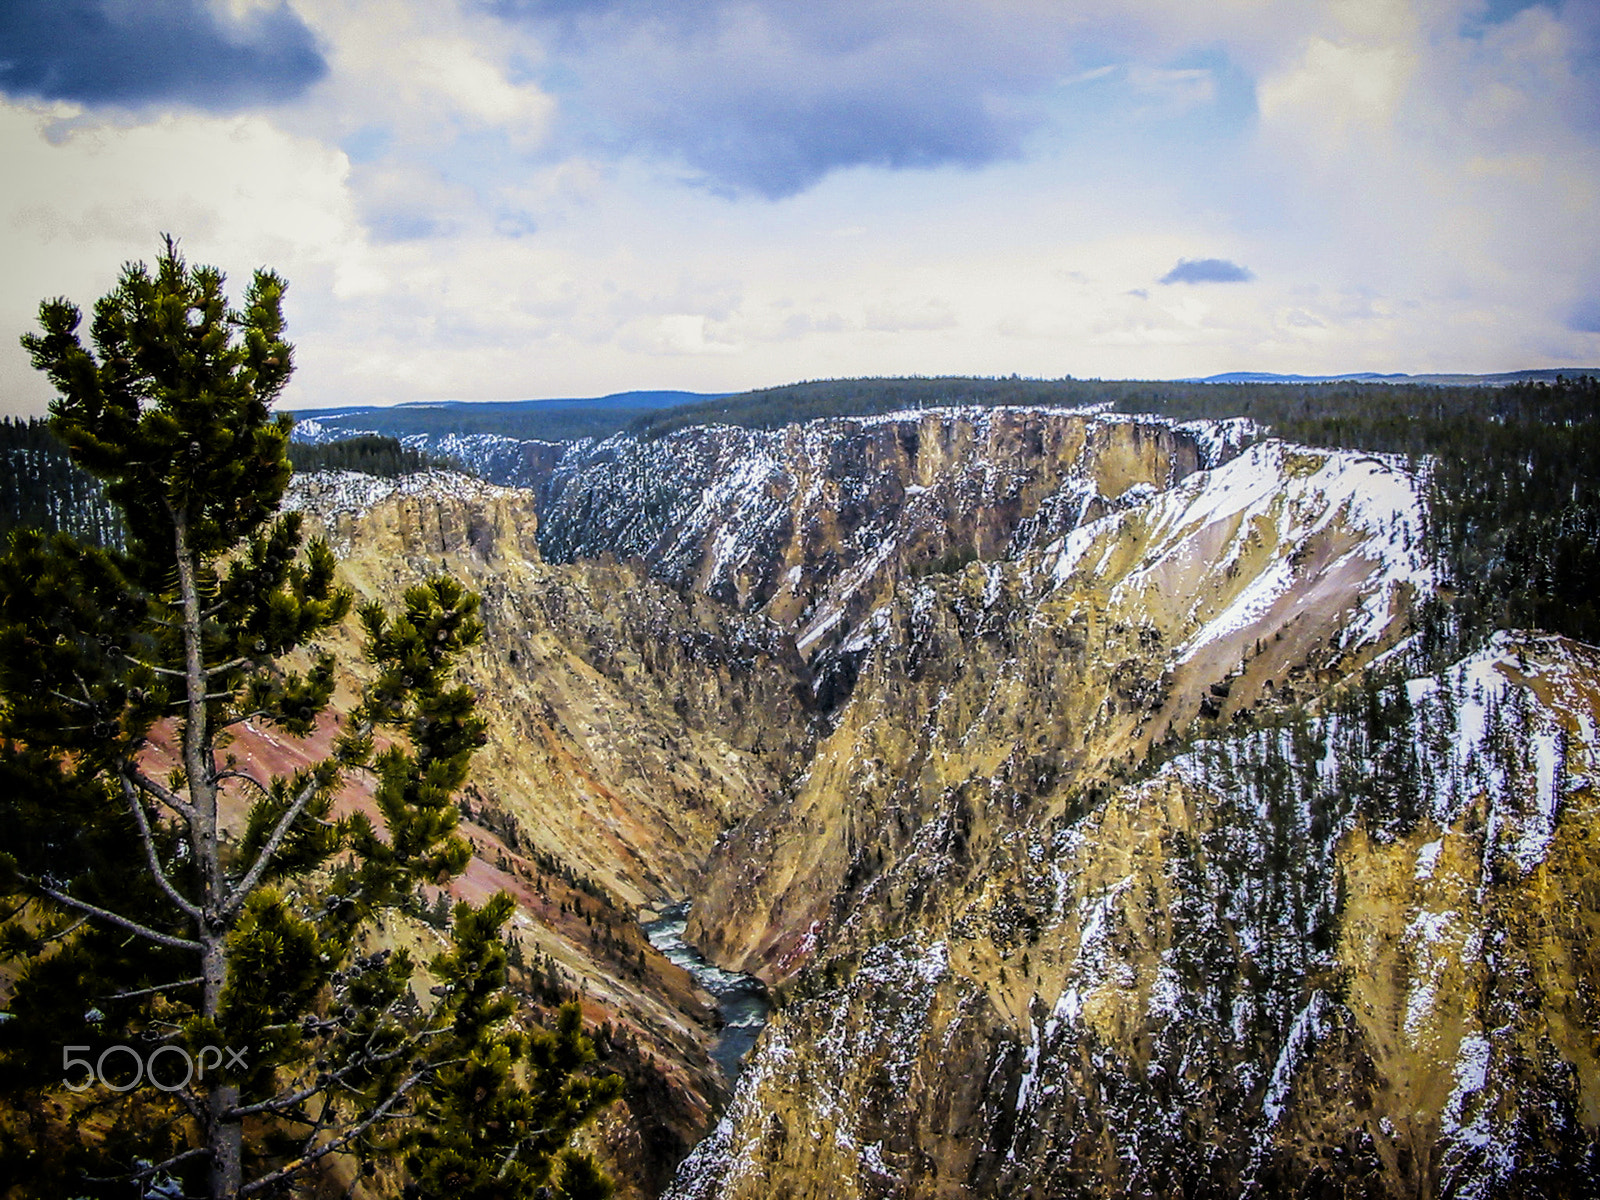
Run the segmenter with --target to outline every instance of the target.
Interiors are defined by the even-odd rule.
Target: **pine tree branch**
[[[314,774],[297,797],[289,810],[280,819],[255,862],[220,910],[224,916],[232,915],[259,883],[272,857],[277,851],[293,825],[315,794],[317,787],[317,782]],[[371,732],[372,722],[366,721],[361,724],[360,737]]]
[[[137,998],[171,990],[176,988],[203,984],[204,976],[196,976],[190,978],[156,986],[104,996],[99,999],[107,1002]]]
[[[359,1068],[377,1066],[403,1056],[416,1048],[412,1043],[416,1039],[409,1039],[396,1050],[380,1055],[359,1054],[336,1072],[328,1075],[316,1084],[289,1095],[229,1110],[229,1117],[243,1117],[268,1112],[281,1113],[302,1103],[335,1084],[342,1084],[344,1079]]]
[[[270,798],[271,794],[270,788],[262,781],[250,772],[236,768],[230,768],[214,775],[214,779],[218,782],[228,779],[240,779],[253,785],[264,795]]]
[[[158,666],[129,654],[125,653],[121,656],[129,663],[149,670],[156,674],[179,678],[184,678],[184,672],[176,669]]]
[[[198,952],[204,949],[201,943],[161,933],[135,921],[71,896],[34,879],[26,880],[42,894],[60,903],[151,941],[170,948]]]
[[[503,1179],[514,1163],[523,1148],[538,1138],[557,1132],[557,1128],[553,1126],[548,1126],[540,1129],[531,1131],[518,1140],[504,1158],[496,1175],[496,1181]]]
[[[65,929],[55,934],[41,938],[39,943],[41,947],[63,940],[85,924],[89,918],[83,917]]]
[[[337,1152],[361,1136],[372,1126],[385,1118],[389,1112],[414,1086],[440,1067],[464,1060],[450,1060],[443,1063],[430,1065],[414,1073],[401,1083],[394,1092],[365,1119],[338,1137],[279,1169],[244,1186],[237,1194],[241,1198],[259,1193],[298,1174],[330,1154]]]
[[[284,1096],[246,1106],[241,1106],[229,1110],[228,1116],[235,1119],[263,1113],[283,1113],[303,1103],[325,1089],[334,1079],[331,1075],[328,1079],[294,1093]]]
[[[148,818],[133,782],[125,773],[119,772],[119,779],[125,799],[138,827],[145,852],[148,867],[162,890],[179,909],[192,919],[202,922],[204,914],[200,908],[181,894],[170,880],[161,865],[156,851]]]
[[[313,773],[290,807],[279,820],[266,844],[249,870],[221,907],[220,911],[225,916],[231,916],[243,903],[259,883],[270,861],[282,844],[294,822],[299,817],[318,790],[318,781]]]
[[[302,1142],[301,1155],[309,1153],[332,1119],[336,1118],[337,1110],[330,1097],[325,1095],[317,1116],[314,1120],[310,1119],[309,1113],[305,1114],[304,1122],[310,1130]],[[292,1113],[288,1119],[294,1120]]]
[[[182,1162],[211,1154],[207,1147],[196,1147],[181,1152],[160,1163],[123,1175],[100,1177],[84,1174],[81,1178],[88,1182],[118,1183],[148,1179],[165,1170]]]
[[[144,774],[133,762],[129,761],[125,765],[122,772],[124,776],[141,789],[153,796],[186,820],[191,820],[194,815],[193,806],[184,800],[174,792]]]
[[[205,1104],[191,1086],[184,1086],[174,1093],[200,1129],[204,1129],[208,1116]]]
[[[289,1095],[230,1110],[229,1117],[240,1117],[267,1112],[282,1113],[336,1084],[342,1084],[344,1079],[359,1068],[382,1065],[417,1049],[419,1044],[446,1031],[446,1026],[432,1026],[430,1019],[430,1026],[410,1035],[395,1049],[386,1053],[374,1055],[366,1052],[379,1029],[375,1028],[369,1033],[362,1048],[354,1052],[344,1065],[312,1086]],[[401,997],[396,997],[383,1010],[382,1016],[391,1016]]]
[[[266,709],[256,709],[219,720],[216,724],[218,730],[228,729],[235,725],[247,722],[258,717],[267,717],[271,715]]]
[[[206,1147],[196,1147],[179,1153],[160,1163],[142,1170],[130,1177],[134,1179],[148,1178],[179,1163],[203,1156],[209,1156],[210,1150]]]

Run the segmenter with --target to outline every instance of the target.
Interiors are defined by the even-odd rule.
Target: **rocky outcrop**
[[[536,512],[525,491],[488,484],[453,472],[435,470],[391,480],[352,472],[323,472],[297,478],[284,507],[308,513],[336,551],[347,560],[367,559],[411,564],[456,560],[487,565],[539,561]]]
[[[1203,465],[1205,448],[1195,433],[1166,423],[1027,409],[936,409],[919,413],[819,421],[768,432],[728,427],[696,427],[650,442],[622,435],[565,457],[545,488],[541,545],[551,561],[575,561],[607,553],[642,558],[656,577],[681,590],[693,590],[746,612],[761,612],[792,631],[811,668],[820,707],[835,708],[848,695],[860,657],[850,635],[868,614],[915,576],[954,571],[967,561],[1013,558],[1147,491],[1166,488]]]

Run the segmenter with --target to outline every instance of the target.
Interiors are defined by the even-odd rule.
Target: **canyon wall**
[[[1436,589],[1416,483],[1400,461],[1255,441],[1240,424],[1190,425],[1035,410],[935,410],[759,431],[711,427],[568,448],[536,495],[441,474],[392,485],[317,477],[295,485],[362,593],[386,597],[443,565],[481,592],[489,637],[466,666],[491,726],[469,796],[479,857],[458,889],[513,888],[527,937],[629,1049],[630,1094],[604,1135],[627,1194],[676,1196],[1561,1195],[1594,1173],[1600,1110],[1594,735],[1600,662],[1592,648],[1532,633],[1506,636],[1464,664],[1424,664],[1410,635],[1418,604]],[[707,1057],[714,1022],[683,976],[624,932],[636,909],[693,898],[690,935],[716,962],[760,974],[781,1001],[731,1099]]]

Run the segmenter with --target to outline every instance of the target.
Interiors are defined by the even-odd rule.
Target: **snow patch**
[[[1332,1004],[1321,990],[1316,990],[1296,1018],[1275,1063],[1263,1104],[1268,1128],[1275,1126],[1282,1117],[1296,1073],[1317,1039],[1326,1035],[1331,1025]]]

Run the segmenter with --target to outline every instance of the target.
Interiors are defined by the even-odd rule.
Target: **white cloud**
[[[1300,61],[1286,71],[1263,80],[1258,89],[1261,117],[1270,135],[1280,135],[1286,141],[1293,140],[1301,156],[1314,162],[1348,151],[1356,138],[1385,137],[1390,133],[1415,67],[1414,57],[1405,47],[1393,45],[1341,45],[1318,37],[1309,43]]]
[[[330,73],[291,105],[231,119],[180,113],[129,115],[11,106],[0,109],[0,237],[9,275],[0,285],[0,380],[7,406],[40,409],[45,391],[15,346],[40,297],[65,293],[86,304],[107,289],[121,260],[152,257],[163,228],[183,236],[191,257],[243,275],[264,262],[288,275],[298,403],[581,394],[655,385],[720,390],[832,375],[957,372],[1158,377],[1247,368],[1294,371],[1484,369],[1600,359],[1588,312],[1600,280],[1600,147],[1573,0],[1465,33],[1472,0],[1280,4],[1257,0],[1076,5],[1068,19],[1054,0],[853,6],[846,21],[751,2],[738,19],[682,34],[672,61],[646,63],[661,34],[620,18],[607,80],[645,69],[660,90],[619,94],[608,115],[630,120],[678,89],[681,108],[655,114],[657,125],[707,116],[705,88],[789,105],[869,92],[875,105],[828,132],[826,104],[790,117],[801,187],[781,200],[731,199],[694,186],[650,138],[609,136],[564,80],[592,61],[536,28],[504,24],[464,0],[303,0],[297,11],[318,35]],[[871,147],[925,147],[950,63],[966,71],[950,102],[1035,121],[1024,139],[973,126],[974,154],[895,158]],[[1176,262],[1211,259],[1244,265],[1256,278],[1246,286],[1154,287]],[[773,130],[756,111],[717,127],[733,140]],[[782,152],[733,146],[781,168]]]
[[[86,310],[113,282],[122,261],[154,259],[162,232],[177,234],[188,259],[221,266],[240,287],[251,269],[268,263],[299,284],[292,295],[357,292],[375,283],[345,186],[348,167],[344,155],[314,140],[288,135],[258,116],[167,115],[143,125],[93,120],[61,110],[0,104],[0,148],[9,166],[0,189],[0,222],[8,271],[0,297],[0,327],[10,332],[0,343],[0,390],[10,411],[41,405],[49,389],[29,365],[14,339],[32,326],[39,300],[65,294]]]
[[[537,43],[450,0],[421,4],[403,0],[324,0],[305,9],[305,20],[329,48],[330,76],[289,116],[329,138],[341,138],[367,127],[383,128],[395,144],[413,152],[424,147],[446,147],[465,129],[491,129],[504,134],[518,153],[533,150],[545,141],[556,109],[551,98],[533,82],[512,78],[516,59],[537,60],[542,52]]]

